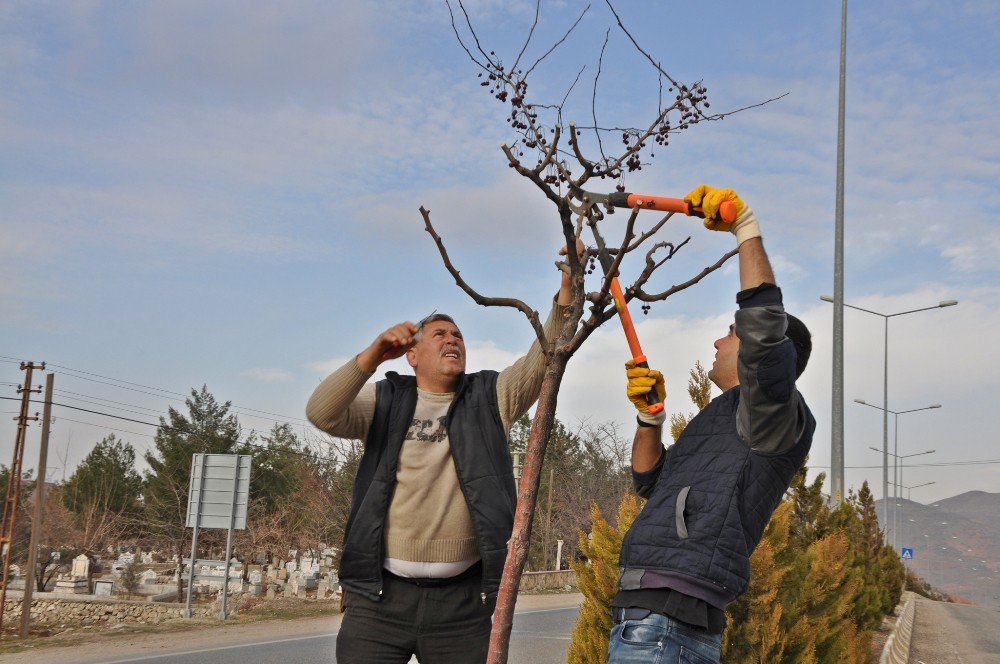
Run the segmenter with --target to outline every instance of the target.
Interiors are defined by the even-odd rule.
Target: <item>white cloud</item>
[[[281,383],[293,381],[296,375],[286,370],[262,368],[253,368],[241,372],[240,375],[264,382],[269,383]]]
[[[941,254],[949,259],[956,270],[969,273],[980,272],[995,272],[999,269],[997,257],[1000,256],[1000,235],[995,230],[985,229],[984,234],[979,239],[945,247]]]

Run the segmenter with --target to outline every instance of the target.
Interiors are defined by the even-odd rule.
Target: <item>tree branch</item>
[[[690,287],[700,281],[709,274],[717,270],[728,260],[738,253],[738,248],[735,248],[725,254],[714,264],[704,268],[701,272],[691,279],[680,284],[675,285],[668,289],[660,293],[654,294],[646,294],[642,288],[642,284],[638,282],[628,289],[636,298],[646,302],[661,301],[675,293]]]
[[[446,268],[455,280],[457,285],[464,291],[478,304],[485,306],[497,306],[514,308],[520,310],[527,318],[534,330],[543,350],[547,353],[548,343],[538,313],[521,300],[514,298],[500,298],[483,296],[469,286],[452,263],[442,240],[435,230],[430,219],[430,211],[421,206],[419,210],[425,222],[425,230],[430,234],[438,248],[440,254]]]

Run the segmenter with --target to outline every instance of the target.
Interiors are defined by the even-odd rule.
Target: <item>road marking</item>
[[[201,653],[267,645],[313,639],[335,637],[338,632],[324,634],[299,637],[294,637],[274,640],[208,648],[178,652],[173,652],[155,655],[150,655],[125,659],[109,660],[100,664],[124,664],[130,662],[134,662],[145,661],[170,657],[176,657]]]
[[[547,609],[541,609],[526,611],[515,611],[515,615],[522,615],[542,613],[575,610],[579,610],[580,606],[574,606],[570,607],[566,607]]]
[[[570,641],[572,637],[560,636],[552,636],[546,633],[524,631],[522,630],[512,630],[512,634],[528,636],[532,638],[542,638],[546,639]]]

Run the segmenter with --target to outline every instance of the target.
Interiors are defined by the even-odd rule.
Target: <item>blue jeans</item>
[[[608,659],[608,664],[718,664],[720,659],[721,635],[713,635],[661,614],[651,613],[643,619],[626,619],[614,625],[611,632]]]

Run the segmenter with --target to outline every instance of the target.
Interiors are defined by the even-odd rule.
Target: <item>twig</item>
[[[675,285],[668,289],[660,293],[651,295],[644,292],[641,284],[635,284],[629,289],[637,299],[647,302],[661,301],[673,294],[689,287],[697,283],[710,273],[720,268],[725,262],[738,253],[738,248],[735,248],[725,254],[714,264],[705,268],[697,275],[688,281]]]
[[[605,39],[600,53],[597,70],[594,81],[592,96],[592,115],[594,122],[595,132],[602,160],[608,160],[604,153],[600,133],[596,128],[598,124],[596,116],[596,97],[598,82],[601,73],[604,53],[609,40],[610,28],[606,32]]]
[[[471,21],[467,11],[464,6],[462,0],[457,0],[460,8],[465,18],[468,28],[476,43],[477,49],[485,58],[490,64],[496,66],[496,65],[482,47],[480,43],[477,35],[471,23]],[[446,0],[447,4],[448,0]]]
[[[626,253],[626,248],[631,240],[634,236],[633,230],[635,222],[641,209],[639,205],[635,205],[632,209],[626,227],[623,240],[608,271],[605,275],[601,289],[596,299],[597,303],[603,303],[610,290],[612,280],[616,277],[621,263]],[[597,220],[592,218],[589,222],[596,236],[598,232],[596,228]]]
[[[636,249],[644,243],[648,239],[658,232],[661,227],[676,213],[672,212],[669,212],[648,231],[644,233],[631,245],[626,250],[626,252],[630,252]]]
[[[560,40],[559,40],[530,67],[524,75],[523,78],[527,78],[534,69],[539,64],[560,45],[564,42],[576,27],[590,8],[589,3],[577,19]]]
[[[487,297],[480,294],[469,286],[452,263],[442,240],[435,230],[430,219],[430,211],[421,206],[419,210],[425,222],[425,229],[432,237],[438,249],[446,268],[455,280],[457,285],[464,291],[478,304],[485,306],[498,306],[514,308],[519,310],[525,315],[532,326],[543,349],[549,346],[537,312],[532,309],[524,302],[516,298],[507,298]]]
[[[561,117],[562,108],[567,100],[570,94],[577,83],[584,70],[587,68],[585,64],[580,70],[577,75],[573,82],[567,91],[559,105],[559,113]]]
[[[671,77],[668,73],[664,71],[654,59],[644,50],[641,47],[625,26],[610,1],[611,0],[604,0],[615,17],[620,28],[632,42],[636,49],[649,60],[651,64],[675,86],[681,85]]]
[[[480,62],[473,55],[462,39],[458,31],[453,11],[449,0],[445,0],[451,19],[451,24],[457,40],[463,49],[474,63],[484,70],[489,71],[489,67]]]
[[[518,63],[526,50],[531,40],[534,31],[538,23],[541,0],[536,0],[536,9],[533,23],[529,31],[529,33],[523,46],[512,66],[510,71],[516,71]]]

